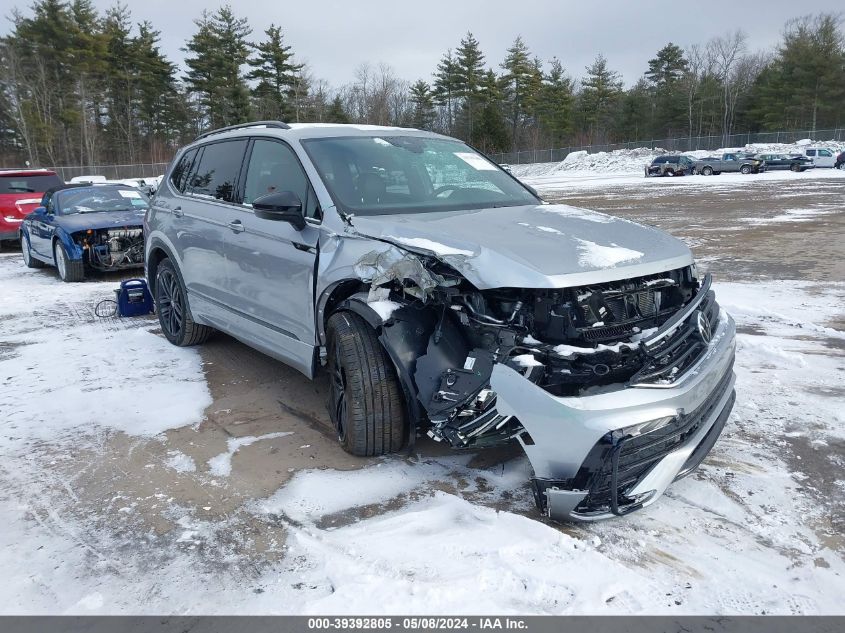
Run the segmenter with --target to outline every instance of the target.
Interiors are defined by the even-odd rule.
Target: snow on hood
[[[601,282],[664,272],[692,264],[692,254],[684,243],[661,231],[619,218],[564,205],[530,205],[524,206],[446,212],[355,217],[352,224],[358,233],[392,243],[404,249],[434,255],[454,268],[479,289],[502,287],[555,288]]]

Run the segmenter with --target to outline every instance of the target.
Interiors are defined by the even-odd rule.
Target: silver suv
[[[176,155],[146,217],[146,268],[164,335],[177,346],[199,344],[218,329],[312,377],[323,368],[330,374],[329,411],[342,447],[355,455],[379,455],[410,447],[420,432],[459,449],[520,443],[534,468],[533,487],[539,508],[554,519],[594,519],[624,514],[654,502],[671,482],[695,470],[718,438],[734,402],[734,322],[717,304],[709,275],[699,276],[687,246],[658,230],[583,209],[543,203],[534,192],[490,160],[460,141],[429,132],[387,127],[261,122],[207,132]]]

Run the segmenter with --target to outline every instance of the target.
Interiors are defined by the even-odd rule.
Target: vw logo
[[[709,344],[712,338],[711,325],[708,318],[700,309],[697,313],[697,326],[698,332],[702,340],[705,344]]]

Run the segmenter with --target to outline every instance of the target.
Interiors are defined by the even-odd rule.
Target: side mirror
[[[297,230],[305,229],[306,223],[302,211],[302,202],[295,192],[287,191],[271,193],[257,198],[252,203],[255,216],[262,219],[288,222]]]
[[[31,212],[34,214],[41,215],[45,215],[46,213],[46,208],[43,206],[38,206]]]

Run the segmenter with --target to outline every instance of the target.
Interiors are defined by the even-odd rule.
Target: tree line
[[[60,165],[130,164],[167,161],[176,149],[206,129],[257,119],[412,126],[458,137],[489,153],[526,149],[686,136],[729,135],[734,132],[832,128],[845,124],[845,48],[840,16],[826,13],[795,18],[785,24],[780,42],[773,50],[750,52],[746,35],[739,29],[684,48],[670,41],[655,53],[642,77],[628,88],[601,53],[576,78],[558,57],[541,61],[518,35],[499,64],[492,63],[470,31],[433,66],[431,76],[408,82],[386,64],[361,63],[347,84],[332,87],[296,56],[280,25],[271,24],[259,34],[229,6],[203,12],[184,48],[184,70],[161,53],[161,34],[150,21],[135,23],[128,8],[120,3],[100,14],[89,0],[36,0],[26,13],[14,9],[10,34],[0,38],[0,160],[3,164]]]

